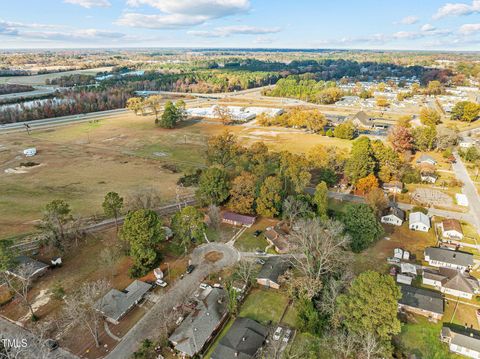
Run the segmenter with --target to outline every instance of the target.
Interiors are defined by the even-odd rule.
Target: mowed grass
[[[248,296],[241,308],[239,315],[241,317],[246,317],[257,321],[264,325],[268,325],[272,323],[278,323],[289,301],[287,295],[281,291],[261,289],[253,289]]]
[[[245,232],[237,239],[235,243],[235,247],[241,251],[246,252],[252,252],[258,249],[264,250],[269,244],[265,238],[264,233],[266,228],[275,225],[278,221],[266,218],[259,218],[253,226],[245,230]],[[262,233],[256,237],[252,234],[259,229]]]

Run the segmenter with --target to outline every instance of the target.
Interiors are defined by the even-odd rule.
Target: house
[[[453,239],[462,240],[464,235],[462,229],[461,223],[458,220],[454,219],[446,219],[441,222],[440,227],[442,231],[442,236],[449,239]]]
[[[432,172],[427,172],[425,171],[420,173],[420,177],[422,182],[425,182],[433,184],[437,181],[438,177],[437,175]]]
[[[425,261],[427,261],[430,266],[442,268],[449,268],[456,269],[462,271],[469,269],[473,266],[473,254],[465,252],[451,250],[449,249],[437,247],[427,247],[424,252]]]
[[[467,196],[463,194],[458,194],[458,193],[454,196],[456,197],[456,201],[458,205],[467,207],[469,206],[469,202]]]
[[[459,146],[462,148],[469,148],[474,146],[476,142],[475,140],[469,137],[463,137],[459,142]]]
[[[185,319],[170,336],[169,340],[174,346],[176,350],[180,352],[185,356],[192,357],[201,352],[207,343],[210,342],[221,327],[227,317],[228,313],[226,292],[222,289],[209,287],[202,292],[195,308]]]
[[[399,181],[391,181],[393,182],[384,183],[382,186],[382,188],[386,191],[390,193],[399,194],[401,193],[404,187],[403,183]]]
[[[402,296],[398,303],[398,307],[400,311],[404,311],[424,316],[435,321],[442,319],[444,311],[444,304],[442,295],[439,293],[421,288],[417,288],[409,285],[401,285],[400,287]]]
[[[397,273],[397,277],[396,279],[397,283],[405,284],[410,285],[412,284],[413,277],[409,275],[405,274],[403,274],[399,273],[398,275]]]
[[[438,270],[428,269],[424,269],[422,280],[423,284],[430,285],[441,291],[442,293],[449,294],[453,296],[461,298],[472,299],[475,295],[480,293],[480,286],[478,280],[470,275],[454,269],[442,268]]]
[[[437,161],[432,157],[428,155],[424,154],[422,154],[416,162],[419,164],[428,164],[434,166],[437,164]]]
[[[417,231],[415,230],[426,232],[428,232],[431,226],[430,223],[430,218],[425,214],[421,212],[413,212],[409,214],[409,229]]]
[[[359,112],[352,116],[350,119],[354,126],[362,128],[372,128],[374,124],[373,118],[371,118],[363,111],[359,111]]]
[[[123,292],[113,288],[99,300],[95,305],[96,309],[102,313],[105,316],[106,320],[114,324],[118,324],[121,318],[144,298],[145,294],[151,289],[151,285],[147,283],[138,280],[134,280]]]
[[[251,227],[255,222],[257,218],[253,216],[243,215],[227,211],[224,211],[221,218],[222,222],[237,226]]]
[[[401,226],[405,220],[405,216],[406,216],[405,212],[399,208],[395,206],[391,206],[383,212],[381,219],[381,223],[389,224],[399,226]]]
[[[268,329],[253,319],[238,317],[233,323],[229,330],[221,340],[211,355],[211,359],[225,359],[229,358],[248,359],[253,359],[264,343],[268,333]]]
[[[275,248],[276,252],[281,254],[288,253],[289,249],[288,234],[282,227],[280,224],[273,227],[267,227],[264,234],[267,242]]]
[[[444,324],[441,331],[441,340],[448,344],[450,351],[467,357],[476,359],[480,358],[480,333],[474,330],[456,326],[447,326]]]
[[[284,274],[287,269],[289,268],[289,264],[287,260],[279,256],[270,256],[265,262],[257,277],[257,283],[266,287],[277,289],[279,289],[280,285],[279,281],[279,277]]]
[[[15,258],[16,266],[6,271],[8,274],[16,277],[22,280],[32,279],[41,275],[45,273],[49,267],[49,265],[29,257],[21,255]]]

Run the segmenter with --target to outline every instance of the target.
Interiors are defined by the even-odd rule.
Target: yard
[[[238,316],[243,317],[247,317],[257,321],[264,325],[268,325],[272,323],[279,323],[284,312],[288,304],[289,300],[285,293],[271,289],[252,289],[242,306]]]
[[[263,250],[269,245],[264,235],[265,229],[268,227],[273,226],[279,221],[265,218],[259,218],[256,222],[252,227],[246,229],[244,233],[237,239],[235,243],[235,247],[239,250],[245,252],[252,252],[258,249]],[[259,229],[262,233],[256,237],[252,234]]]

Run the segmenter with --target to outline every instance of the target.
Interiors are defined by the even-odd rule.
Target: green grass
[[[235,243],[235,247],[241,251],[247,252],[251,252],[257,249],[264,250],[268,245],[268,243],[262,234],[257,237],[253,236],[252,232],[247,230],[237,239]]]
[[[294,304],[291,304],[287,310],[283,319],[282,322],[283,323],[288,326],[293,328],[297,328],[299,326],[298,313],[297,309],[295,308]]]
[[[345,206],[350,202],[336,200],[336,199],[329,198],[328,201],[328,206],[329,210],[330,210],[338,214],[339,213],[343,213],[345,210]]]
[[[416,317],[418,323],[403,324],[401,333],[396,337],[407,355],[414,355],[418,358],[429,359],[459,358],[460,357],[450,353],[447,346],[440,341],[439,337],[442,326],[442,323],[430,323],[426,318]]]
[[[241,317],[246,317],[257,321],[264,325],[268,325],[270,322],[275,323],[279,322],[288,302],[287,294],[273,290],[268,290],[254,289],[248,296],[241,309],[239,315]]]

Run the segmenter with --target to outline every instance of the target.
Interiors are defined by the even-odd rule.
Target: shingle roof
[[[278,283],[278,278],[286,271],[289,266],[289,264],[287,260],[279,256],[274,256],[268,258],[259,273],[257,278],[262,279],[268,279],[272,282]]]
[[[425,256],[427,256],[432,260],[438,261],[440,262],[449,263],[466,267],[473,265],[473,254],[465,252],[457,251],[453,251],[445,248],[433,247],[429,247],[425,249]]]
[[[409,214],[409,223],[420,223],[430,227],[430,221],[429,217],[425,214],[421,212],[413,212]]]
[[[19,277],[20,273],[20,268],[24,267],[26,273],[23,273],[29,278],[36,275],[41,272],[47,269],[49,265],[29,257],[21,255],[15,258],[16,266],[8,270],[9,274]]]
[[[456,327],[448,327],[444,325],[442,329],[442,337],[446,337],[451,338],[451,343],[460,347],[466,348],[473,351],[480,352],[480,334],[478,331]]]
[[[107,317],[117,321],[139,300],[150,290],[151,286],[150,284],[137,280],[134,280],[123,292],[116,289],[112,289],[102,298],[95,304],[96,308]]]
[[[237,222],[241,223],[245,225],[251,225],[255,223],[256,217],[252,216],[245,215],[239,214],[232,212],[226,211],[222,213],[222,219],[225,220]]]
[[[454,219],[446,219],[442,221],[443,229],[445,231],[455,230],[463,235],[462,227],[460,222],[458,220]]]
[[[239,317],[234,322],[226,334],[220,341],[217,347],[210,357],[213,359],[226,359],[231,358],[248,359],[253,358],[256,353],[263,344],[267,335],[267,328],[252,319]]]
[[[288,242],[286,236],[287,234],[282,230],[278,228],[272,228],[265,231],[265,237],[271,241],[278,249],[282,251],[288,249]]]
[[[364,125],[369,126],[371,125],[371,119],[364,111],[360,111],[352,117],[353,120],[356,119],[361,123]]]
[[[168,339],[174,344],[176,349],[192,357],[201,350],[212,334],[214,330],[218,327],[227,312],[227,305],[226,294],[224,290],[219,288],[213,288],[203,300],[198,301],[198,305],[193,312],[189,314],[185,320],[180,325]]]
[[[437,161],[431,156],[424,154],[422,154],[417,161],[417,163],[427,162],[430,163],[437,163]]]
[[[432,291],[407,285],[401,285],[402,298],[399,301],[399,303],[408,306],[420,309],[439,314],[443,314],[444,308],[443,298],[441,294],[437,292]]]
[[[395,206],[392,206],[388,208],[383,212],[383,216],[392,215],[394,215],[404,221],[406,216],[405,211]]]

